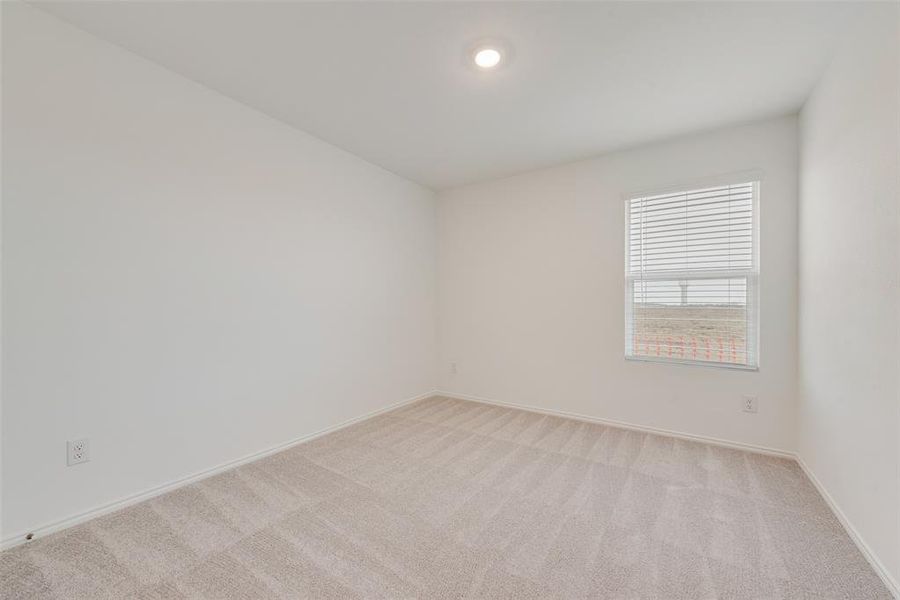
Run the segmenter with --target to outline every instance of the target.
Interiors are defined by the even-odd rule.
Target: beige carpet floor
[[[192,598],[658,598],[742,598],[877,599],[891,596],[794,461],[549,416],[444,398],[421,401],[137,505],[0,554],[0,597],[9,599]]]

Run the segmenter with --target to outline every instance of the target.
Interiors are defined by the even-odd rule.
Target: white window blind
[[[626,357],[754,368],[758,365],[758,288],[757,215],[759,182],[748,182],[630,198],[627,202],[626,251]]]

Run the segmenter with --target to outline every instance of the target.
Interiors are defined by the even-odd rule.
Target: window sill
[[[625,356],[625,361],[668,364],[691,366],[740,371],[756,372],[760,371],[758,365],[746,365],[727,363],[672,358],[658,357],[630,356]]]

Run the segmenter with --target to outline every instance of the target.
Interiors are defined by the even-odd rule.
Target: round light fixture
[[[477,66],[483,69],[490,69],[496,67],[501,62],[502,56],[499,50],[489,47],[477,49],[474,55],[474,61]]]

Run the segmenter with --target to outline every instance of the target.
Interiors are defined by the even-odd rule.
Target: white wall
[[[433,389],[435,209],[432,193],[28,7],[3,2],[3,505],[2,535],[5,539],[97,506],[316,431]],[[67,469],[65,461],[66,439],[90,437],[92,462]]]
[[[449,392],[581,414],[784,450],[793,450],[795,429],[796,327],[797,128],[794,116],[695,136],[442,193],[438,207],[439,387]],[[624,361],[624,194],[670,184],[698,182],[708,177],[761,168],[761,364],[759,372],[629,361]],[[759,414],[742,413],[739,407],[741,393],[759,395]],[[448,364],[458,362],[458,374],[452,375]]]
[[[872,8],[854,28],[801,113],[800,301],[799,454],[895,582],[900,580],[900,366],[900,180],[900,44],[898,40],[899,5],[885,4]]]

